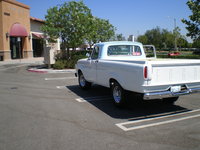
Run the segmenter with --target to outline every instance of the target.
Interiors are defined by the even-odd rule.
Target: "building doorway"
[[[43,43],[43,39],[32,39],[33,49],[33,56],[36,57],[43,57],[43,50],[44,52]]]
[[[10,43],[11,55],[11,59],[19,59],[23,58],[23,55],[22,50],[23,52],[22,45],[22,38],[20,37],[10,37]]]

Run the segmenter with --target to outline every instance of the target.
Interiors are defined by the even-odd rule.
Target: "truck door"
[[[87,70],[90,71],[86,74],[88,74],[88,80],[89,78],[92,82],[96,82],[97,80],[97,67],[99,56],[99,51],[100,51],[98,46],[95,46],[93,52],[92,53],[89,62],[90,60],[89,68],[91,68]]]

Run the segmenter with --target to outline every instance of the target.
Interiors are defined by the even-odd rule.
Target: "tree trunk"
[[[90,46],[90,51],[92,51],[92,46],[95,44],[89,44]]]
[[[69,50],[71,49],[68,47],[67,48],[67,54],[66,59],[69,60],[70,56]]]

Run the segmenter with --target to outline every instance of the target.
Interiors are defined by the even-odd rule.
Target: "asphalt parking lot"
[[[159,101],[150,101],[135,105],[135,103],[130,101],[126,108],[120,109],[113,105],[109,89],[95,85],[90,90],[86,91],[81,90],[78,86],[77,78],[75,77],[73,72],[57,73],[43,73],[27,72],[28,67],[27,64],[13,64],[9,65],[0,65],[0,150],[67,150],[86,150],[90,149],[99,150],[118,149],[124,150],[143,149],[147,150],[151,149],[156,150],[164,149],[169,150],[200,150],[200,94],[196,94],[182,97],[173,105],[166,105]]]

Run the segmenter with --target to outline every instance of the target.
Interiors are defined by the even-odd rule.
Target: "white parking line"
[[[55,80],[62,80],[71,79],[75,79],[77,77],[61,77],[59,78],[45,78],[46,81],[49,81],[52,80],[50,81]]]
[[[166,124],[167,124],[180,121],[189,119],[194,118],[200,117],[200,114],[195,115],[191,115],[187,117],[182,117],[175,119],[168,120],[166,121],[162,121],[154,123],[152,123],[144,125],[140,125],[132,127],[127,128],[127,127],[124,126],[127,125],[131,125],[133,124],[145,122],[155,120],[166,118],[177,116],[188,114],[200,111],[200,109],[196,109],[198,110],[195,110],[187,112],[176,114],[164,116],[160,117],[152,118],[145,119],[133,121],[131,121],[115,124],[117,126],[123,130],[126,131],[134,130],[139,129],[155,126]]]
[[[57,89],[66,89],[66,86],[56,86]]]
[[[174,119],[166,121],[154,123],[149,124],[145,125],[138,126],[127,128],[122,125],[118,124],[116,124],[118,127],[125,131],[127,131],[139,129],[150,127],[155,126],[166,124],[180,121],[189,119],[194,118],[200,117],[200,114],[195,115],[186,117],[182,117],[177,119]]]
[[[81,102],[85,102],[98,101],[111,99],[111,97],[107,96],[94,96],[96,97],[92,97],[80,98],[76,98],[76,101]]]

